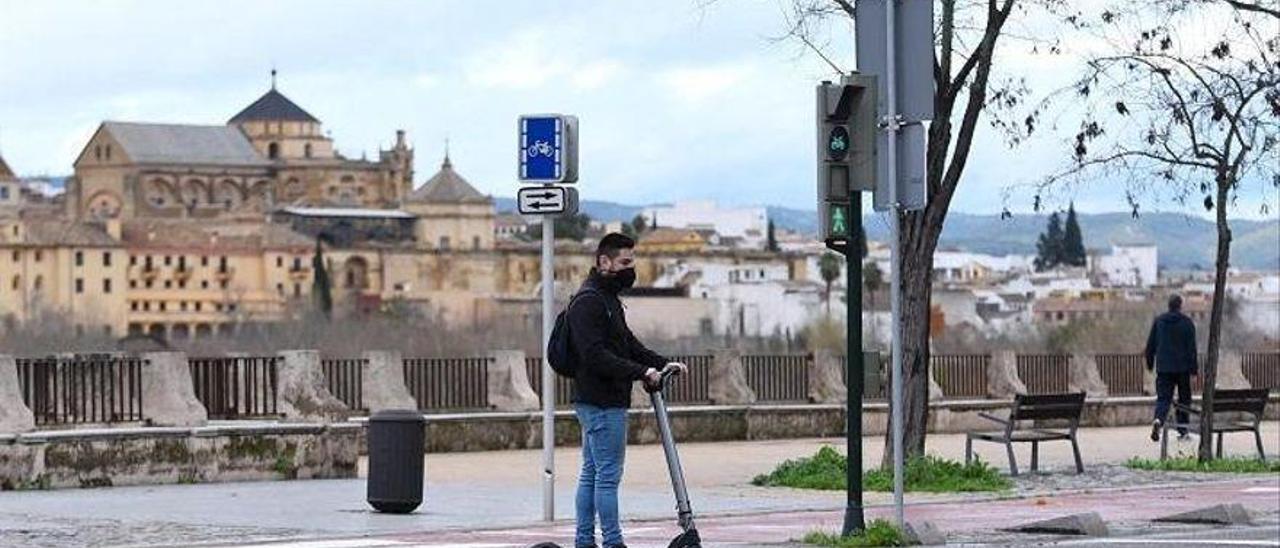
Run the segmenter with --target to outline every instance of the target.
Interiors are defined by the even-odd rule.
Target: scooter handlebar
[[[644,383],[645,390],[649,393],[659,392],[665,389],[671,377],[680,374],[680,368],[664,368],[660,373],[659,380],[656,384]]]

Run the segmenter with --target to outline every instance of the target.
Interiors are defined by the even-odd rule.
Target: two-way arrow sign
[[[571,214],[576,212],[576,191],[571,188],[552,186],[537,186],[533,187],[523,187],[518,190],[518,210],[521,215],[554,215]]]

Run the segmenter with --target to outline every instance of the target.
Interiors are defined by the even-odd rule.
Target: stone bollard
[[[278,410],[286,421],[301,422],[317,422],[344,421],[350,415],[350,411],[344,403],[329,392],[321,366],[319,351],[313,350],[290,350],[278,352],[282,359],[278,373]]]
[[[379,411],[391,409],[418,409],[418,404],[407,388],[404,379],[404,369],[402,355],[396,351],[365,351],[362,356],[368,363],[361,371],[362,401],[370,415]]]
[[[939,401],[945,398],[945,395],[939,383],[935,380],[934,369],[931,365],[928,369],[928,381],[929,401]]]
[[[1217,389],[1251,389],[1251,384],[1243,373],[1243,355],[1236,351],[1220,351],[1215,385]]]
[[[151,352],[142,354],[142,386],[143,416],[148,424],[154,426],[204,426],[208,420],[208,414],[204,405],[196,398],[186,354],[181,352]]]
[[[16,362],[13,356],[5,355],[0,355],[0,432],[5,434],[26,432],[34,430],[35,426],[33,413],[23,401]]]
[[[540,398],[533,390],[526,371],[524,351],[494,351],[489,355],[492,359],[489,363],[487,373],[488,405],[498,411],[533,411],[540,408]]]
[[[729,349],[722,349],[715,352],[708,375],[708,391],[711,402],[716,405],[748,405],[755,402],[757,397],[747,382],[740,351]]]
[[[815,403],[844,403],[847,399],[847,389],[841,377],[842,364],[835,353],[827,349],[820,349],[815,351],[811,361],[808,374],[809,382],[809,401]]]
[[[637,381],[632,384],[631,401],[631,409],[645,409],[652,408],[652,404],[650,394],[645,390],[643,381]]]
[[[1082,354],[1072,354],[1069,363],[1069,392],[1086,392],[1086,398],[1105,398],[1108,394],[1108,388],[1101,377],[1096,360],[1092,355]]]
[[[1014,351],[998,351],[993,353],[988,369],[987,388],[988,396],[995,399],[1011,399],[1017,394],[1026,394],[1027,390],[1024,384],[1019,378],[1017,368],[1017,357]]]

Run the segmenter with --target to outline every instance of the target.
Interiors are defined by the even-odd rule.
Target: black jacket
[[[1147,369],[1155,368],[1158,373],[1197,373],[1198,369],[1195,327],[1191,319],[1179,312],[1172,311],[1161,315],[1153,322],[1144,353]]]
[[[638,341],[627,326],[624,311],[616,293],[607,288],[598,272],[594,269],[579,291],[579,296],[572,302],[567,315],[572,346],[579,358],[579,366],[574,379],[573,401],[609,408],[629,408],[632,382],[642,379],[647,368],[663,369],[668,359],[648,349]]]

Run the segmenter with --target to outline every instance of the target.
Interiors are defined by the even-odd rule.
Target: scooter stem
[[[655,411],[655,415],[677,503],[678,519],[679,526],[686,531],[695,529],[694,519],[679,457],[675,447],[673,435],[663,394],[666,383],[665,374],[658,389],[650,393],[651,401]]]

